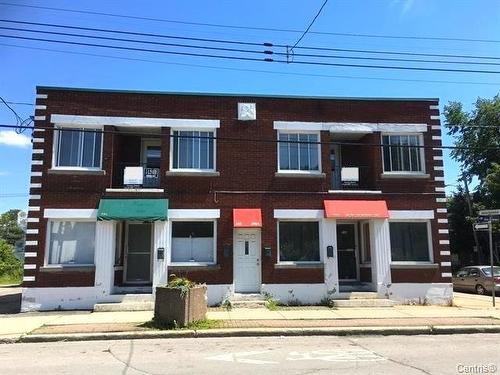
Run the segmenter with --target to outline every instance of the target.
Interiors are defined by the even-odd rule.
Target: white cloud
[[[0,131],[0,145],[3,145],[19,147],[27,147],[31,145],[31,138],[28,136],[24,134],[18,134],[14,131],[12,130],[8,130],[6,131]]]
[[[0,176],[5,176],[10,175],[10,172],[6,171],[0,171]]]

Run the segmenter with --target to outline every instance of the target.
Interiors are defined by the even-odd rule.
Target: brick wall
[[[221,208],[221,217],[218,223],[218,246],[217,253],[219,268],[194,271],[179,270],[195,280],[211,283],[232,283],[232,257],[223,257],[223,245],[232,243],[232,208],[263,208],[262,246],[272,246],[272,258],[262,257],[262,283],[323,282],[323,270],[318,268],[304,269],[275,269],[276,255],[276,221],[273,217],[273,209],[323,209],[323,199],[385,199],[390,210],[440,209],[432,223],[432,236],[435,263],[446,262],[438,268],[422,271],[418,269],[392,270],[393,282],[450,282],[448,235],[438,231],[447,229],[442,176],[442,150],[425,149],[425,167],[428,179],[382,179],[382,160],[380,147],[365,146],[346,148],[348,161],[365,165],[363,180],[374,189],[382,190],[383,195],[341,195],[329,194],[331,171],[328,145],[322,145],[321,162],[325,178],[276,177],[277,165],[277,143],[236,141],[240,139],[276,139],[273,121],[420,123],[428,124],[428,130],[424,135],[424,144],[436,147],[441,146],[437,100],[378,100],[310,99],[236,96],[216,96],[78,91],[38,88],[35,125],[38,129],[33,137],[43,139],[34,145],[32,173],[29,204],[34,210],[29,211],[28,229],[37,229],[38,233],[26,235],[28,241],[26,264],[36,264],[36,269],[25,269],[25,286],[92,285],[94,272],[39,272],[44,260],[46,222],[42,214],[44,208],[96,208],[107,187],[111,187],[121,180],[121,172],[117,170],[118,156],[129,160],[133,144],[110,134],[104,134],[103,147],[103,173],[61,174],[50,170],[52,163],[52,131],[40,127],[52,127],[49,117],[53,114],[210,119],[220,119],[217,137],[232,140],[217,139],[216,169],[221,173],[216,177],[171,176],[164,173],[169,170],[170,128],[162,128],[161,184],[171,208]],[[257,121],[242,122],[237,120],[237,102],[255,102],[257,110]],[[360,143],[380,144],[380,133],[364,136]],[[321,131],[321,141],[330,142],[329,132]],[[225,193],[221,191],[246,191],[246,193]],[[117,130],[113,127],[106,126],[104,130]],[[248,193],[264,190],[269,193]]]

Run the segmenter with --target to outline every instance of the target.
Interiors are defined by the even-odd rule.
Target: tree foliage
[[[18,260],[14,254],[13,246],[8,243],[4,240],[0,239],[0,278],[9,277],[16,279],[20,279],[22,275],[22,263]]]
[[[12,209],[0,215],[0,238],[7,242],[9,244],[13,246],[19,241],[23,239],[24,233],[22,229],[18,224],[17,220],[18,218],[18,214],[20,210],[16,209]]]
[[[455,138],[455,146],[461,147],[452,151],[451,156],[460,163],[464,172],[469,176],[478,176],[481,186],[485,181],[487,176],[494,163],[500,162],[500,96],[498,95],[491,99],[478,98],[472,111],[466,113],[461,102],[451,102],[444,107],[444,113],[448,130],[448,134]]]

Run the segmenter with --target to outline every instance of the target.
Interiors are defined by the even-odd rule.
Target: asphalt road
[[[0,344],[0,375],[43,374],[92,374],[98,375],[129,374],[208,374],[212,375],[229,374],[360,374],[440,374],[468,374],[473,373],[500,374],[500,357],[499,352],[500,334],[478,334],[472,335],[336,337],[274,337],[252,338],[215,338],[102,341],[28,344]],[[481,371],[471,372],[471,366],[484,366]]]

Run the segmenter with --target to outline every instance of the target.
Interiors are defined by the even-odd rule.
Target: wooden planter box
[[[156,287],[155,308],[154,319],[165,324],[171,324],[175,321],[177,326],[181,327],[191,322],[205,319],[207,311],[207,288],[204,284],[190,289],[185,295],[181,295],[181,290],[176,288],[162,287]]]

